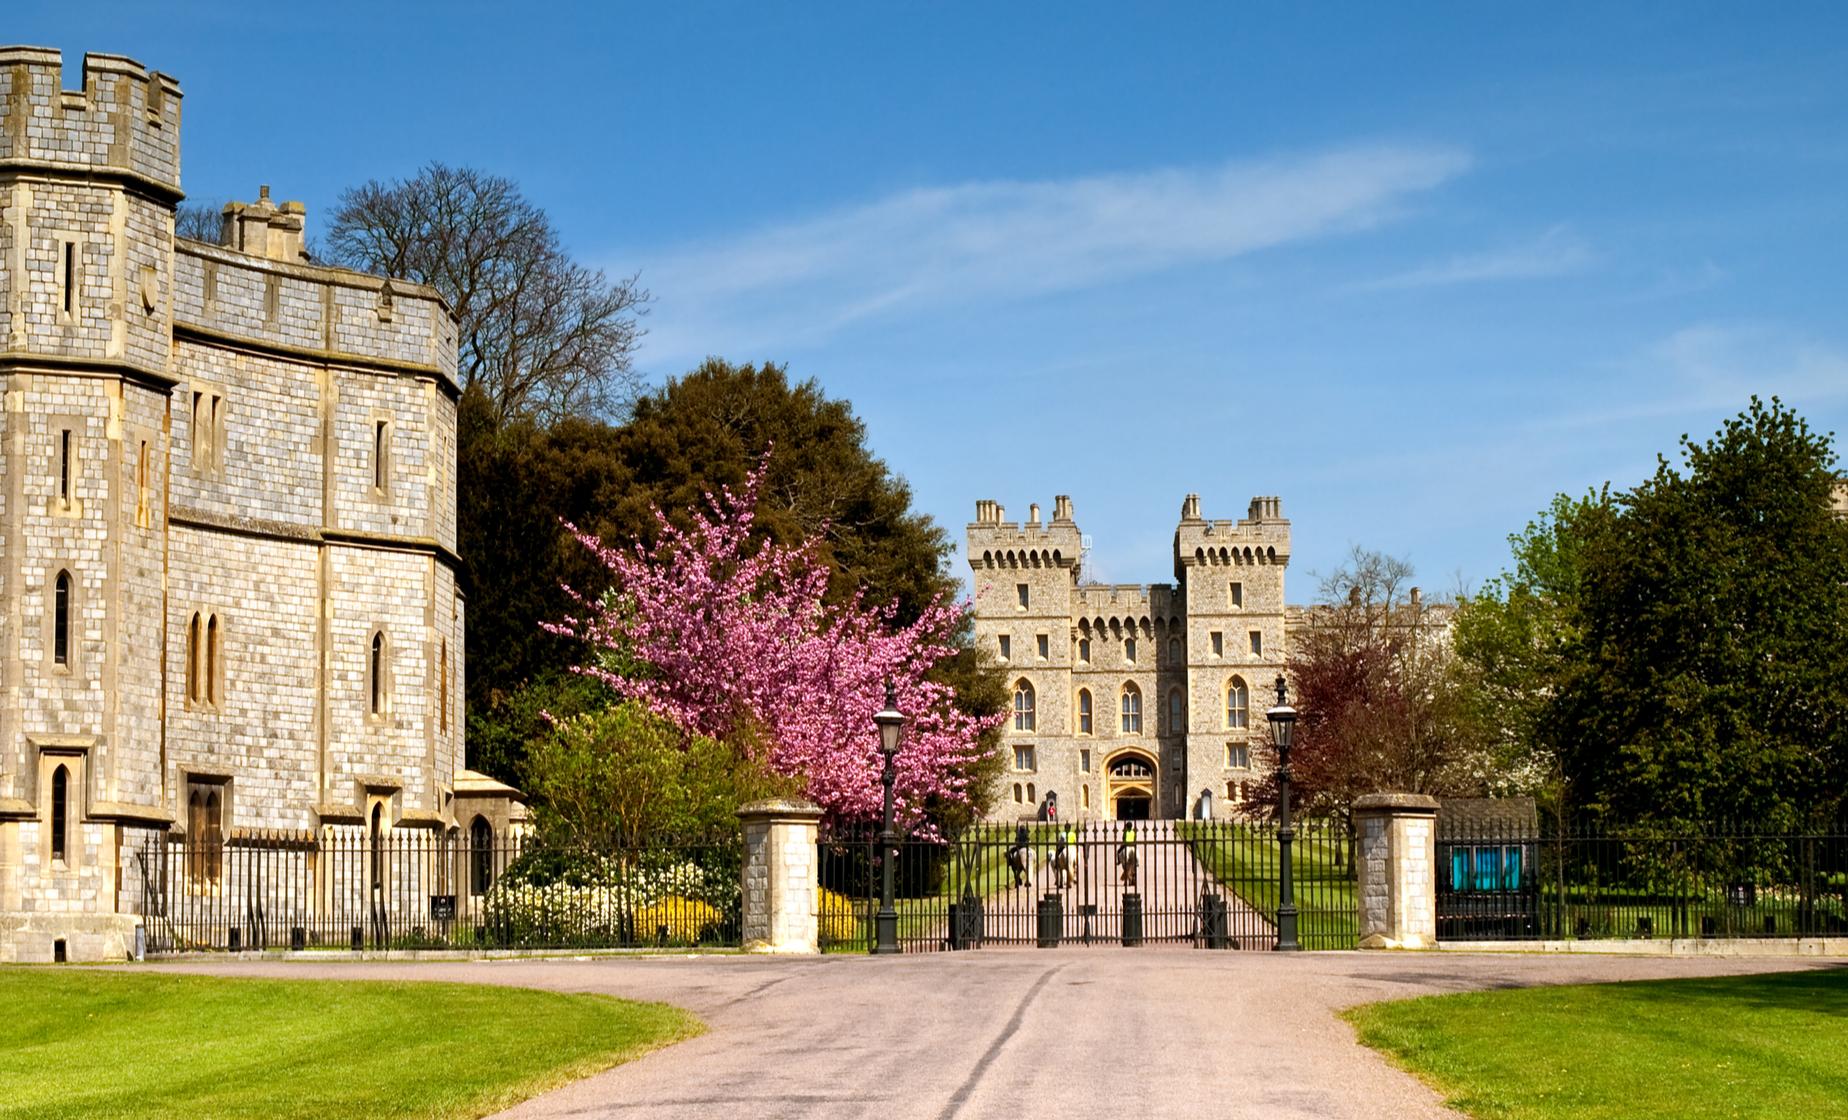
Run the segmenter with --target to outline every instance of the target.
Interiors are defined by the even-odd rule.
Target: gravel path
[[[887,959],[722,957],[419,963],[325,963],[202,961],[143,966],[223,975],[438,980],[507,984],[665,1001],[693,1010],[710,1024],[710,1033],[527,1102],[501,1115],[511,1118],[624,1117],[880,1118],[930,1120],[1018,1116],[1081,1120],[1094,1117],[1401,1118],[1453,1117],[1430,1090],[1359,1045],[1336,1010],[1359,1003],[1430,993],[1546,984],[1745,973],[1820,966],[1814,962],[1693,958],[1624,958],[1521,954],[1268,953],[1129,951],[1117,948],[929,954]]]

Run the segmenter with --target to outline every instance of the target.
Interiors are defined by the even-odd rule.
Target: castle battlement
[[[116,175],[172,202],[180,197],[179,135],[181,90],[176,80],[120,55],[85,54],[81,89],[64,89],[62,52],[45,47],[0,46],[0,166],[23,172],[35,166]]]
[[[270,204],[265,187],[256,204],[232,203],[225,208],[226,235],[238,239],[221,245],[179,239],[175,250],[174,317],[179,331],[288,349],[343,364],[378,363],[408,374],[435,374],[456,391],[456,327],[447,305],[434,288],[313,263],[301,257],[299,231],[305,208],[299,203]]]
[[[976,504],[976,519],[967,526],[967,554],[972,565],[983,567],[1047,566],[1076,569],[1081,559],[1082,535],[1072,518],[1069,496],[1055,497],[1054,516],[1050,522],[1040,522],[1040,506],[1032,504],[1028,520],[1024,523],[1005,520],[1005,508],[994,500],[979,500]]]
[[[1198,496],[1191,494],[1184,500],[1181,520],[1176,530],[1175,545],[1176,575],[1187,566],[1272,564],[1287,565],[1290,553],[1290,522],[1282,516],[1280,497],[1258,496],[1251,499],[1248,516],[1238,520],[1206,520],[1200,516]]]

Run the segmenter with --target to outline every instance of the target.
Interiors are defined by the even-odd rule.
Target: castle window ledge
[[[328,803],[314,805],[313,810],[321,825],[363,824],[365,820],[365,813],[359,806]]]
[[[92,803],[86,819],[128,825],[144,825],[159,828],[171,828],[176,822],[175,815],[162,808],[124,803],[98,801]]]

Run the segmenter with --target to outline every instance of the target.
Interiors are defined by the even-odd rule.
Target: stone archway
[[[1157,763],[1149,754],[1135,750],[1126,750],[1107,759],[1104,767],[1105,789],[1105,804],[1111,820],[1146,820],[1154,816],[1158,786]]]

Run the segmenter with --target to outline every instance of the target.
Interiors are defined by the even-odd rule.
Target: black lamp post
[[[1267,711],[1273,742],[1277,746],[1280,808],[1278,836],[1280,861],[1280,891],[1277,912],[1277,951],[1294,951],[1302,949],[1297,940],[1297,913],[1293,893],[1292,847],[1294,836],[1290,814],[1290,752],[1296,711],[1286,703],[1286,685],[1281,673],[1276,680],[1277,704]]]
[[[896,708],[896,693],[889,678],[886,683],[885,708],[873,716],[881,737],[880,747],[884,760],[882,779],[883,784],[882,877],[881,906],[875,917],[875,942],[871,952],[875,954],[897,953],[899,949],[896,933],[897,921],[894,900],[894,862],[896,858],[896,837],[893,824],[893,790],[896,773],[895,762],[905,718]]]

